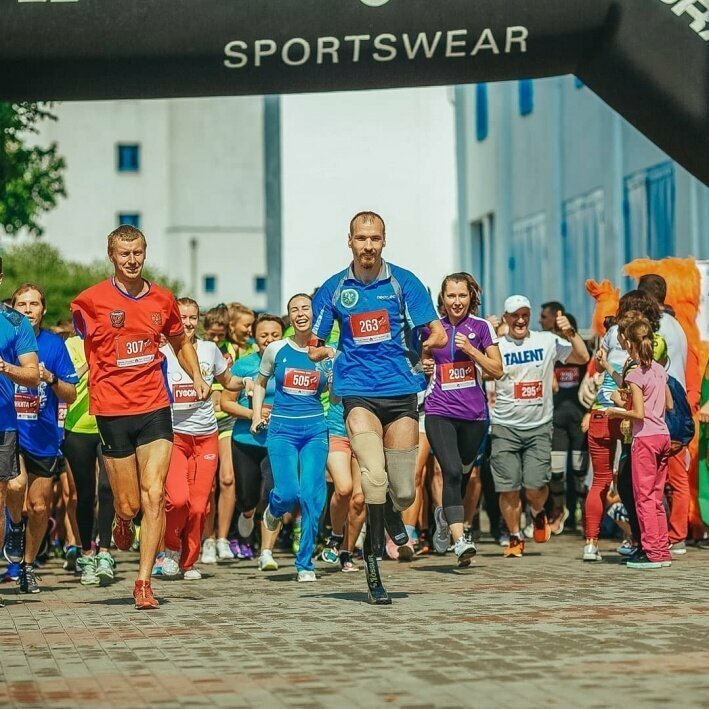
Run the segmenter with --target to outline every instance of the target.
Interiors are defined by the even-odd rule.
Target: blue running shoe
[[[25,538],[24,521],[15,524],[8,519],[6,530],[5,542],[3,550],[3,555],[9,563],[20,563],[24,557],[24,542]]]

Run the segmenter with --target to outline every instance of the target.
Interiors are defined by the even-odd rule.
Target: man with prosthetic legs
[[[334,366],[334,395],[342,398],[348,436],[362,473],[361,483],[367,510],[367,532],[363,548],[370,603],[388,605],[391,601],[381,582],[377,559],[384,545],[386,530],[404,558],[409,551],[407,534],[400,513],[413,503],[415,496],[415,473],[418,445],[417,393],[425,388],[425,380],[413,342],[414,329],[427,326],[431,333],[422,346],[424,354],[446,344],[447,338],[425,287],[411,272],[382,260],[382,251],[387,242],[383,218],[372,212],[361,212],[351,220],[347,243],[354,259],[348,268],[328,279],[316,294],[313,307],[315,337],[324,342],[337,320],[342,331]],[[316,361],[335,354],[332,349],[321,345],[310,349],[310,357]]]

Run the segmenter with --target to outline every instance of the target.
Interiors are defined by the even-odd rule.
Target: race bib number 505
[[[354,341],[358,345],[366,345],[391,340],[391,330],[388,312],[385,310],[378,310],[360,314],[354,314],[350,316],[350,324]]]
[[[317,371],[303,370],[292,368],[287,368],[285,372],[283,384],[283,391],[289,394],[299,396],[312,396],[317,395],[320,381],[320,373]]]
[[[127,367],[144,365],[151,362],[155,359],[156,349],[153,339],[148,335],[142,336],[137,335],[133,336],[119,336],[117,339],[117,367]]]

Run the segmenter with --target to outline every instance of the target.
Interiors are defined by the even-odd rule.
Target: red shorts
[[[341,452],[352,456],[352,451],[348,437],[344,436],[331,436],[329,438],[329,453]]]

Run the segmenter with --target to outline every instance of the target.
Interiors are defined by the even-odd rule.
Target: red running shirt
[[[172,337],[182,334],[183,328],[176,300],[171,292],[149,282],[148,293],[135,299],[119,289],[111,278],[83,291],[71,304],[75,330],[82,336],[89,369],[90,414],[94,415],[115,416],[149,413],[171,405],[162,367],[164,357],[159,351],[161,335]]]

